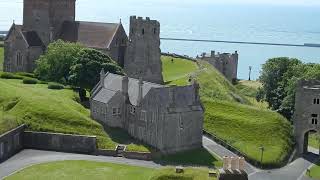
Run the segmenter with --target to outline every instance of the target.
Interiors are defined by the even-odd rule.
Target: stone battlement
[[[134,16],[130,16],[130,22],[135,23],[133,22],[138,23],[146,23],[157,26],[160,26],[160,23],[156,20],[151,20],[150,17],[146,17],[146,18]]]

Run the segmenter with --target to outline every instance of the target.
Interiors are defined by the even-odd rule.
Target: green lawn
[[[320,179],[320,160],[317,164],[316,162],[316,166],[315,164],[310,170],[310,174],[305,174],[308,176],[312,178],[313,179]]]
[[[251,97],[246,94],[244,89],[248,87],[252,91],[254,91],[261,85],[256,82],[240,82],[242,87],[243,88],[235,87],[227,80],[214,68],[208,63],[203,61],[199,61],[200,69],[195,72],[196,78],[200,85],[200,95],[205,107],[205,117],[204,128],[209,132],[223,139],[241,151],[245,153],[251,158],[260,161],[260,152],[259,148],[262,144],[265,148],[265,153],[263,161],[263,164],[268,165],[277,165],[281,162],[291,149],[292,143],[292,128],[289,122],[283,117],[278,114],[267,109],[267,105],[264,103],[258,103]],[[171,84],[186,85],[188,82],[184,78],[175,80],[169,83]],[[171,69],[162,69],[165,71],[171,71],[175,69],[172,66]],[[168,72],[164,72],[164,74],[169,74]]]
[[[12,80],[0,79],[0,107],[4,107],[5,111],[1,110],[0,115],[3,114],[5,118],[0,117],[0,132],[3,132],[17,125],[23,123],[27,125],[29,130],[37,131],[52,132],[86,135],[95,135],[98,139],[98,147],[105,149],[114,149],[117,144],[128,144],[128,150],[141,151],[149,151],[145,146],[137,144],[124,132],[119,130],[108,128],[106,133],[101,125],[90,118],[89,111],[75,101],[78,99],[77,93],[67,89],[63,90],[49,90],[45,84],[29,85],[23,84],[21,80]]]
[[[166,81],[167,84],[171,82],[179,79],[183,79],[187,81],[192,73],[189,72],[195,72],[198,68],[198,66],[192,61],[179,58],[175,58],[167,56],[162,56],[163,76],[163,77]]]
[[[0,71],[3,71],[3,67],[4,57],[4,48],[0,47]]]
[[[13,180],[28,179],[33,180],[52,179],[67,180],[71,179],[84,180],[90,179],[91,180],[103,180],[107,179],[126,180],[130,179],[131,180],[204,180],[209,179],[208,174],[209,170],[204,168],[187,168],[183,174],[176,174],[174,168],[155,169],[139,167],[132,166],[126,165],[114,164],[101,162],[81,161],[62,161],[58,162],[54,162],[31,166],[10,176],[5,179],[8,180]],[[211,180],[215,180],[212,177]]]
[[[309,136],[308,145],[314,148],[318,149],[319,147],[319,138],[316,137],[319,136],[315,133],[310,133]]]

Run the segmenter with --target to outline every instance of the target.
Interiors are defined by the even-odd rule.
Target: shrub
[[[48,85],[48,89],[53,89],[57,90],[64,89],[64,85],[57,83],[49,83]]]
[[[38,82],[38,80],[33,78],[24,78],[23,81],[24,84],[37,84]]]
[[[0,78],[5,79],[23,79],[23,77],[12,73],[4,72],[0,74]]]
[[[34,74],[33,73],[19,72],[17,73],[16,74],[16,75],[23,76],[23,77],[36,78]]]

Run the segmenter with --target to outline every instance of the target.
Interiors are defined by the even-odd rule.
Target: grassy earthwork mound
[[[246,154],[253,160],[260,161],[261,152],[258,147],[265,146],[263,165],[279,165],[291,150],[292,144],[292,128],[289,122],[283,117],[277,113],[268,110],[265,103],[258,103],[252,98],[260,85],[258,82],[250,82],[242,81],[235,87],[219,73],[216,69],[206,62],[200,61],[197,69],[192,72],[184,72],[180,74],[192,74],[196,78],[200,85],[200,95],[206,111],[205,116],[204,129],[210,133],[224,140],[242,152]],[[193,68],[197,63],[190,61],[176,59],[174,64],[170,64],[171,68],[166,68],[166,63],[164,63],[163,71],[164,77],[168,77],[175,69],[179,69],[178,64],[184,63],[186,66],[191,63]],[[189,84],[188,79],[184,77],[180,79],[170,78],[164,80],[169,84],[184,85]],[[193,69],[191,68],[184,68],[187,69]],[[180,63],[176,61],[181,61]]]

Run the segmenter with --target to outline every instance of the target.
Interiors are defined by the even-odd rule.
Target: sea
[[[320,44],[320,6],[292,6],[288,5],[244,4],[200,3],[200,1],[185,1],[171,0],[173,1],[145,0],[77,0],[76,11],[76,19],[83,21],[112,22],[122,22],[127,32],[129,28],[129,17],[132,15],[147,17],[160,21],[161,25],[161,38],[197,39],[220,40],[225,41],[244,41],[270,43],[295,44],[300,44],[309,43]],[[277,57],[286,57],[297,58],[307,63],[320,63],[320,48],[312,47],[296,47],[240,44],[215,43],[211,42],[195,42],[173,41],[161,40],[161,52],[177,53],[194,57],[204,52],[209,52],[213,50],[221,53],[238,51],[239,55],[239,60],[238,77],[241,79],[248,79],[249,66],[252,66],[252,76],[254,80],[259,77],[262,65],[270,58]],[[22,23],[22,0],[0,0],[0,31],[8,30],[13,21],[17,23]]]

